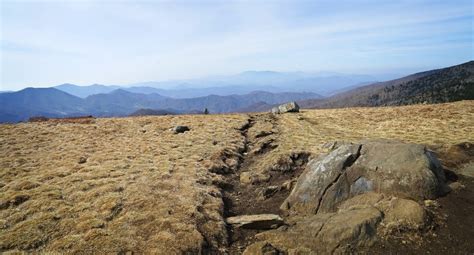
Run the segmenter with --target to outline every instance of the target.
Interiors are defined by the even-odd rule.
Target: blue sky
[[[372,74],[377,73],[411,72],[459,64],[473,59],[473,5],[470,0],[432,1],[403,0],[399,1],[355,1],[182,1],[17,1],[1,0],[1,43],[0,90],[15,90],[30,86],[50,86],[68,82],[83,85],[95,83],[110,84],[127,84],[136,82],[191,78],[239,73],[248,70],[300,71],[331,71]]]

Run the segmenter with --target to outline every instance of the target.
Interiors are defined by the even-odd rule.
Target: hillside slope
[[[0,122],[15,122],[27,119],[29,117],[43,115],[51,117],[62,117],[70,115],[85,113],[85,107],[82,99],[69,94],[54,88],[27,88],[20,91],[0,94]]]
[[[391,81],[373,84],[347,91],[325,99],[319,100],[305,100],[300,102],[300,105],[305,108],[333,108],[363,106],[388,106],[405,105],[423,103],[440,103],[464,100],[474,100],[474,60],[463,64],[446,68],[419,73]]]
[[[462,151],[452,150],[459,144],[466,144],[460,147],[472,148],[474,128],[474,101],[462,101],[446,104],[394,107],[306,110],[299,113],[276,115],[268,114],[188,115],[118,118],[98,118],[84,124],[47,121],[43,122],[0,125],[0,248],[0,252],[67,253],[239,254],[254,241],[253,236],[264,231],[232,228],[226,224],[225,217],[252,213],[276,213],[309,157],[315,158],[326,149],[322,145],[335,140],[353,141],[382,138],[449,148],[451,157],[442,162],[453,172],[473,158],[468,156],[462,159]],[[473,178],[459,176],[459,185],[465,185],[464,189],[451,193],[439,201],[440,205],[428,212],[434,216],[448,214],[448,219],[433,217],[440,225],[411,239],[398,235],[410,230],[397,231],[393,238],[410,254],[435,253],[441,250],[448,254],[471,254],[474,250],[472,235],[474,192]],[[259,177],[260,183],[240,185],[245,172]],[[176,135],[170,129],[178,125],[189,125],[190,131]],[[273,186],[282,187],[265,199],[261,199],[262,192]],[[447,199],[454,202],[445,204]]]

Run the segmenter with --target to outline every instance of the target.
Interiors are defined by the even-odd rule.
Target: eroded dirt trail
[[[268,213],[282,215],[280,206],[290,193],[292,182],[302,171],[308,159],[309,154],[302,153],[290,155],[288,160],[279,161],[269,169],[265,171],[258,170],[258,174],[252,175],[257,171],[256,166],[259,161],[266,157],[272,157],[272,151],[279,146],[279,139],[280,131],[278,118],[270,114],[257,114],[249,116],[248,124],[242,127],[241,133],[245,140],[245,148],[242,152],[239,166],[236,171],[224,176],[227,187],[222,190],[224,203],[225,207],[224,216],[228,217],[241,215],[264,214]],[[253,237],[258,233],[265,230],[246,229],[229,226],[228,227],[229,245],[228,250],[229,254],[240,254],[244,251],[246,246],[250,244],[254,241]],[[251,177],[246,179],[247,174]]]

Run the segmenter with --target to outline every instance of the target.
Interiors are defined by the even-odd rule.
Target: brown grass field
[[[199,253],[208,250],[225,252],[229,244],[226,226],[223,220],[225,208],[222,197],[225,179],[216,169],[237,170],[239,161],[247,160],[246,171],[266,173],[286,159],[293,153],[308,153],[313,157],[323,152],[322,145],[329,141],[341,140],[352,141],[369,138],[384,138],[431,145],[451,145],[467,142],[474,143],[474,101],[462,101],[457,103],[397,107],[303,110],[299,113],[274,116],[268,113],[248,114],[161,116],[118,118],[101,118],[83,123],[53,121],[0,125],[0,252],[18,251],[72,253],[147,253],[162,254]],[[192,130],[176,135],[168,129],[177,125],[187,125]]]

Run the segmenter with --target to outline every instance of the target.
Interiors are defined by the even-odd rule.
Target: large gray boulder
[[[445,176],[440,163],[434,154],[421,145],[393,141],[379,140],[377,141],[366,141],[352,144],[348,143],[342,143],[334,148],[331,152],[309,162],[306,168],[299,178],[294,188],[282,205],[281,209],[302,213],[315,214],[322,212],[334,212],[338,204],[354,196],[371,191],[420,201],[435,198],[447,191]]]
[[[296,102],[288,102],[290,103],[286,103],[273,108],[271,112],[275,114],[278,114],[290,112],[299,112],[300,107],[299,106]]]

